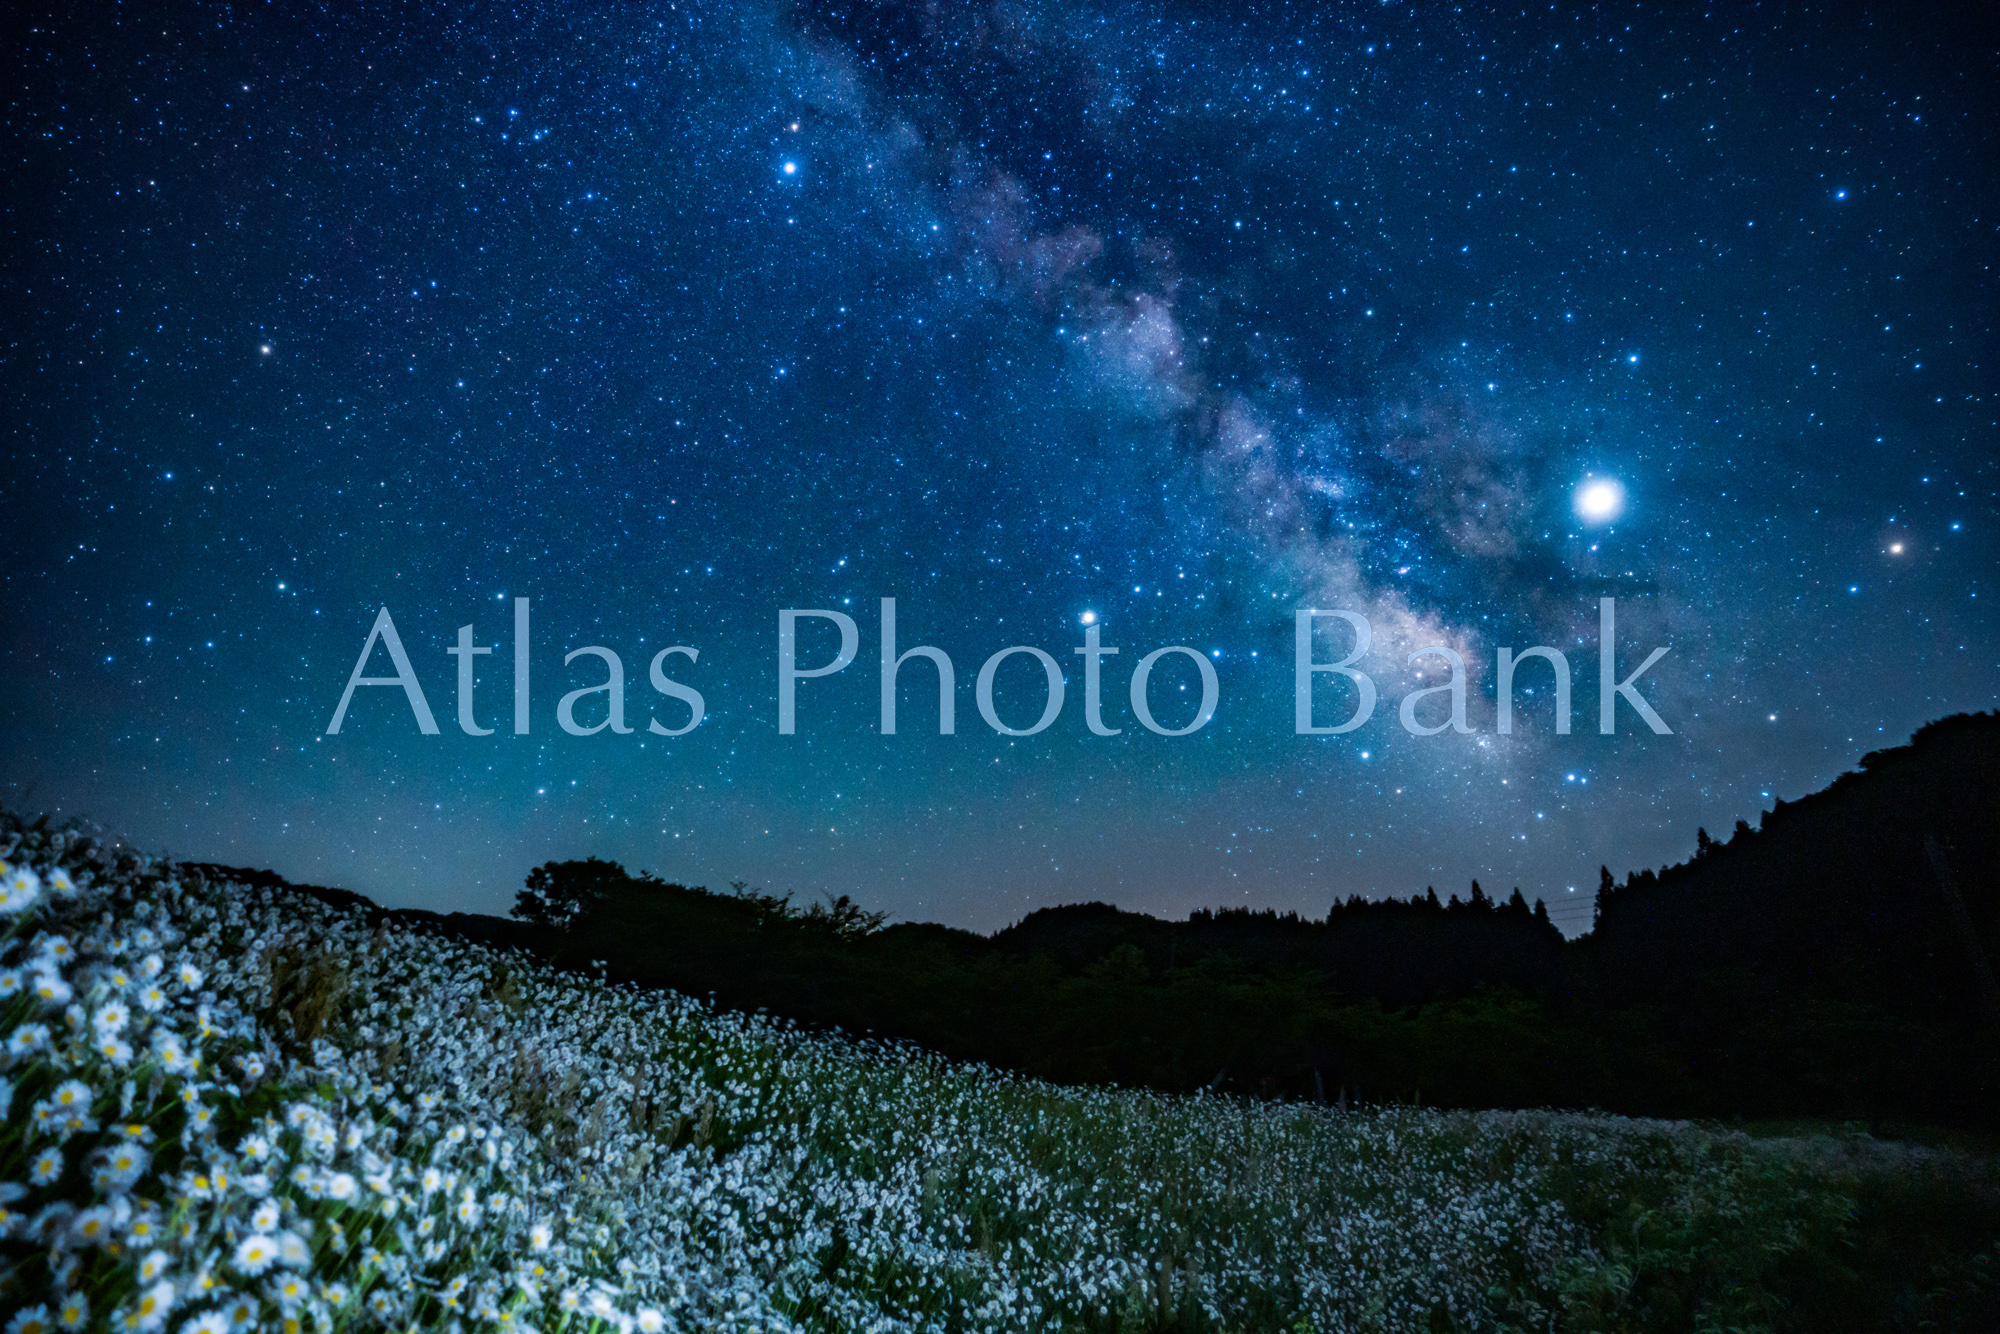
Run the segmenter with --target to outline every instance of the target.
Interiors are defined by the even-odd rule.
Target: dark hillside
[[[1659,872],[1642,872],[1601,890],[1596,928],[1585,941],[1594,993],[1610,1008],[1644,1007],[1660,1014],[1674,1042],[1688,1051],[1704,1082],[1730,1085],[1750,1106],[1776,1107],[1801,1098],[1861,1116],[1920,1100],[1940,1112],[1965,1113],[1965,1099],[1993,1088],[2000,1016],[1991,967],[2000,933],[2000,714],[1959,715],[1926,726],[1905,746],[1870,754],[1825,790],[1767,812],[1757,830],[1742,822],[1725,842],[1698,835],[1695,858]]]
[[[1658,1000],[1690,973],[1721,967],[1754,970],[1774,981],[1832,999],[1885,1006],[1925,1023],[1961,1023],[1991,1013],[1990,960],[2000,921],[2000,714],[1958,715],[1920,729],[1907,746],[1869,754],[1825,790],[1767,812],[1756,830],[1741,821],[1727,841],[1713,842],[1701,831],[1694,859],[1659,872],[1640,872],[1601,893],[1593,934],[1607,1000]]]
[[[1323,919],[1238,909],[1197,912],[1176,923],[1094,902],[1040,910],[989,938],[934,924],[892,924],[844,899],[805,906],[739,886],[727,894],[675,885],[596,859],[546,864],[532,872],[513,919],[372,909],[386,918],[543,955],[557,963],[824,1026],[891,1037],[1062,1082],[1106,1082],[1303,1098],[1409,1100],[1468,1106],[1591,1105],[1644,1114],[1921,1120],[2000,1128],[2000,1009],[1990,971],[2000,939],[2000,715],[1954,716],[1920,730],[1909,745],[1872,754],[1824,791],[1778,808],[1720,843],[1699,832],[1691,861],[1604,885],[1594,933],[1570,943],[1517,892],[1498,903],[1474,882],[1468,898],[1335,903]],[[189,872],[281,885],[271,873],[190,864]],[[352,901],[347,891],[291,887],[333,902]]]

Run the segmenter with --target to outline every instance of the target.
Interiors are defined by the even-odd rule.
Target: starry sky
[[[848,895],[901,917],[994,929],[1041,905],[1097,899],[1169,916],[1217,904],[1321,913],[1334,898],[1520,887],[1581,930],[1598,870],[1662,864],[1945,713],[1996,705],[1996,529],[1994,33],[1940,7],[1257,5],[680,3],[71,6],[34,20],[13,46],[6,108],[0,802],[91,819],[149,849],[359,889],[392,904],[501,912],[535,863],[600,854],[681,882]],[[1341,607],[1369,618],[1376,713],[1346,735],[1293,733],[1293,611]],[[1211,655],[1220,703],[1198,733],[1160,737],[1134,720],[1126,686],[1141,655],[1172,644]],[[996,734],[973,700],[980,664],[1010,645],[1041,647],[1067,674],[1066,706],[1046,732]],[[860,629],[855,665],[799,684],[797,734],[777,730],[777,610],[843,609]],[[1467,659],[1469,734],[1410,735],[1397,721],[1415,649],[1436,643]],[[400,690],[360,687],[339,735],[325,730],[378,609],[388,606],[440,729],[422,736]],[[896,597],[899,647],[937,645],[955,664],[956,733],[940,736],[931,664],[903,667],[897,735],[879,733],[878,599]],[[1622,703],[1616,736],[1597,732],[1599,598],[1617,598],[1620,677],[1665,645],[1640,688],[1673,731],[1656,736]],[[1556,736],[1545,663],[1522,669],[1514,735],[1495,732],[1495,651],[1561,647],[1575,673],[1574,731]],[[620,655],[630,733],[566,734],[556,700],[606,678],[593,644]],[[1048,689],[1033,657],[1013,655],[995,673],[997,715],[1025,729]],[[1185,726],[1202,688],[1190,658],[1170,654],[1151,673],[1158,721]],[[512,732],[513,605],[531,599],[531,732]],[[467,622],[478,645],[474,737],[458,727],[454,643]],[[1083,720],[1084,624],[1105,644],[1103,737]],[[678,737],[689,711],[647,684],[652,655],[675,644],[667,674],[702,692],[705,719]],[[838,636],[824,619],[800,625],[800,664],[825,662]],[[1354,696],[1320,676],[1317,721],[1346,718]]]

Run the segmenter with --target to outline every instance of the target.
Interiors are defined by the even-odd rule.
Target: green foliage
[[[911,1039],[937,1051],[1054,1080],[1329,1101],[1411,1102],[1440,1106],[1598,1106],[1632,1114],[1925,1120],[2000,1129],[2000,1029],[1980,1016],[1975,962],[2000,941],[2000,716],[1947,719],[1818,794],[1775,810],[1758,831],[1741,821],[1726,842],[1698,834],[1698,855],[1682,866],[1615,880],[1601,870],[1599,929],[1570,943],[1516,891],[1503,900],[1473,884],[1469,898],[1334,903],[1323,920],[1248,910],[1198,911],[1174,923],[1094,902],[1040,910],[990,938],[925,923],[892,925],[844,897],[808,906],[739,883],[722,895],[670,884],[599,861],[552,863],[531,875],[521,914],[564,930],[525,944],[572,966],[606,965],[612,978],[675,989],[809,1025]],[[1956,918],[1924,849],[1933,831],[1966,912]]]
[[[1558,1178],[1555,1194],[1598,1237],[1598,1258],[1576,1267],[1566,1284],[1569,1328],[1610,1334],[1671,1329],[1817,1334],[1895,1329],[1986,1330],[2000,1320],[2000,1183],[1989,1164],[1969,1171],[1958,1157],[1850,1134],[1764,1141],[1689,1130],[1655,1143],[1611,1174],[1596,1164],[1577,1164]]]
[[[0,866],[13,919],[0,933],[2,1105],[29,1109],[0,1123],[0,1227],[27,1262],[0,1273],[0,1303],[51,1320],[87,1297],[84,1317],[119,1328],[498,1328],[898,1330],[1212,1334],[1228,1331],[1396,1334],[1411,1330],[1710,1331],[1987,1330],[2000,1325],[2000,1169],[1986,1153],[1879,1141],[1853,1127],[1759,1136],[1710,1126],[1557,1112],[1451,1112],[1390,1105],[1352,1112],[1295,1104],[1056,1087],[882,1043],[838,1040],[584,977],[421,930],[380,930],[363,907],[80,861],[50,839],[0,831],[37,872]],[[1243,978],[1216,968],[1158,970],[1135,944],[1066,977],[1045,955],[1020,966],[1077,1007],[1198,999]],[[1405,1013],[1347,1006],[1352,1045],[1444,1032],[1450,1042],[1523,1042],[1539,1028],[1538,1001],[1500,995]],[[581,914],[648,905],[659,922],[693,906],[751,932],[816,933],[753,902],[632,881]],[[879,932],[840,946],[818,932],[829,959],[880,947]],[[949,953],[951,940],[920,936],[907,947]],[[1300,997],[1283,991],[1269,1013],[1282,1021]]]

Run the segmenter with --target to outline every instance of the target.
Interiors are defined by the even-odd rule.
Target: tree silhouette
[[[512,916],[540,926],[558,928],[568,926],[590,907],[629,879],[623,867],[617,863],[593,857],[579,861],[551,862],[532,870],[526,880],[526,888],[517,894]]]

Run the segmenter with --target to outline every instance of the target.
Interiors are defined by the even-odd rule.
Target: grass
[[[0,1030],[7,1034],[0,1188],[10,1334],[42,1326],[224,1334],[243,1329],[1319,1331],[1989,1330],[2000,1326],[2000,1172],[1981,1146],[1895,1142],[1836,1127],[1739,1129],[1558,1111],[1439,1112],[1398,1105],[1350,1110],[1047,1085],[889,1045],[807,1034],[669,994],[616,987],[283,893],[178,876],[171,867],[107,856],[73,834],[15,821],[7,827]]]

